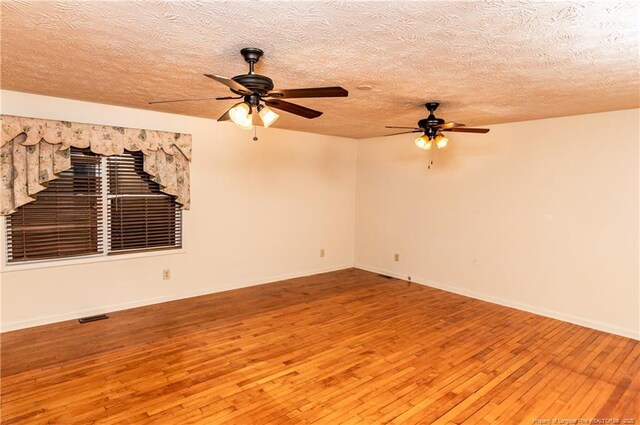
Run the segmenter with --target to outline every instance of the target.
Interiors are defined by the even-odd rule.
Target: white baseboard
[[[354,264],[349,264],[332,266],[273,276],[249,281],[245,281],[232,287],[222,289],[218,291],[205,288],[199,290],[165,296],[142,299],[129,302],[103,306],[98,308],[71,312],[63,314],[38,317],[24,321],[4,323],[1,324],[1,332],[6,332],[70,320],[74,320],[83,317],[107,313],[166,302],[210,294],[268,283],[300,277],[352,268]]]
[[[411,275],[412,282],[453,293],[488,302],[512,308],[547,317],[614,334],[637,340],[640,340],[640,333],[636,330],[622,327],[568,314],[564,312],[559,312],[542,307],[529,305],[515,301],[489,295],[466,289],[456,286],[418,277]],[[390,276],[407,281],[407,275],[401,275],[398,273],[382,269],[372,266],[356,263],[355,268]]]
[[[243,282],[230,288],[226,288],[220,291],[213,291],[206,289],[184,293],[138,300],[98,308],[72,312],[58,315],[45,316],[18,322],[2,323],[1,332],[5,332],[64,321],[77,319],[83,317],[178,300],[230,290],[300,277],[346,269],[352,267],[405,280],[407,276],[394,272],[363,264],[345,264],[337,266],[333,266],[279,275]],[[492,296],[451,285],[412,276],[412,281],[419,284],[443,290],[476,299],[520,310],[622,336],[634,339],[640,340],[638,331],[567,314],[498,297]]]

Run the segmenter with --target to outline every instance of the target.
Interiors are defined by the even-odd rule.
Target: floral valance
[[[102,155],[120,155],[125,151],[142,151],[144,155],[144,169],[159,186],[162,192],[176,196],[177,200],[185,209],[189,208],[190,194],[189,163],[191,159],[191,135],[187,134],[79,123],[2,115],[2,134],[0,144],[0,215],[9,215],[19,207],[35,200],[37,193],[46,189],[48,182],[57,178],[60,173],[71,168],[70,147],[89,148],[92,152]]]

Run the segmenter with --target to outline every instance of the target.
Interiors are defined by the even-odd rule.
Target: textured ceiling
[[[217,119],[234,101],[214,101],[148,106],[149,100],[228,95],[228,89],[201,75],[206,72],[230,77],[248,70],[238,51],[243,47],[255,45],[266,52],[256,71],[271,77],[279,89],[340,84],[351,92],[347,99],[301,99],[296,102],[326,112],[323,116],[312,121],[282,113],[275,127],[359,138],[388,134],[383,125],[413,125],[428,114],[422,105],[431,99],[443,102],[438,114],[446,119],[476,125],[639,107],[639,9],[635,1],[473,1],[420,2],[398,1],[363,2],[347,1],[228,2],[112,1],[3,1],[1,23],[1,88]],[[363,83],[374,87],[369,92],[355,89]]]

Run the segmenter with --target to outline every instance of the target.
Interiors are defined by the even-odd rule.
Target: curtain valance
[[[185,209],[189,209],[190,195],[189,163],[191,159],[191,135],[187,134],[79,123],[2,115],[2,134],[0,142],[0,215],[10,215],[15,209],[36,199],[36,194],[46,188],[48,182],[57,178],[60,173],[71,168],[70,147],[89,148],[92,152],[102,155],[121,155],[125,150],[134,151],[142,151],[144,155],[144,171],[150,175],[152,180],[159,184],[162,192],[176,196],[178,201]]]

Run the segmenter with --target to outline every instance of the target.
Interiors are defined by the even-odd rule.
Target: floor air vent
[[[105,314],[102,314],[98,315],[90,316],[78,319],[79,323],[85,323],[102,320],[108,319],[108,316]]]

